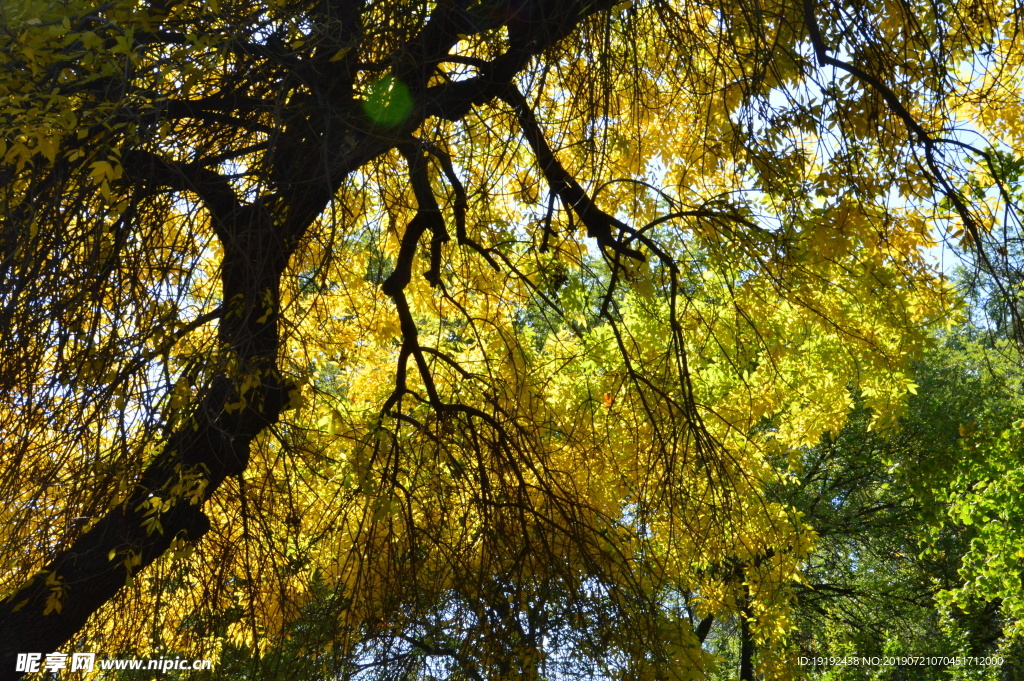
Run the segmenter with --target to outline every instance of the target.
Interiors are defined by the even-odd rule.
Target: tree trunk
[[[229,215],[221,215],[220,235],[225,249],[222,283],[224,306],[218,333],[223,347],[235,357],[242,373],[259,373],[259,384],[244,395],[239,395],[237,376],[217,374],[199,397],[192,419],[171,435],[160,456],[141,474],[131,495],[50,562],[21,589],[0,603],[0,679],[18,679],[23,673],[15,671],[17,654],[63,652],[60,648],[80,630],[90,616],[117,593],[131,575],[142,570],[163,554],[177,537],[195,543],[209,530],[209,520],[199,506],[188,499],[176,499],[170,509],[158,515],[162,531],[144,527],[150,498],[163,496],[183,472],[203,471],[208,482],[200,501],[208,499],[228,476],[241,474],[248,462],[250,442],[268,425],[275,422],[286,403],[288,387],[279,377],[276,360],[279,348],[278,319],[280,278],[292,250],[276,235],[271,218],[260,207],[235,205]],[[57,589],[63,589],[59,610],[46,605]],[[227,410],[224,406],[243,397],[246,407]]]

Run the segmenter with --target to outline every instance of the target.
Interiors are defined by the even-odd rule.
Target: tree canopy
[[[76,648],[236,660],[248,678],[702,678],[718,664],[713,642],[734,626],[740,679],[790,676],[799,591],[831,537],[807,499],[828,493],[812,463],[837,456],[878,475],[874,449],[821,453],[845,427],[883,433],[896,428],[918,386],[914,368],[943,331],[964,320],[962,297],[928,253],[942,239],[976,266],[1010,351],[1020,334],[1018,212],[1024,156],[1021,8],[1011,1],[541,0],[8,0],[0,9],[0,469],[1,509],[0,664],[8,675],[18,653]],[[974,469],[938,501],[973,521]],[[1024,546],[1009,520],[972,546]],[[1012,468],[1019,437],[994,446],[997,470]],[[997,516],[1014,482],[987,490]],[[1005,598],[1019,582],[1010,579],[979,595]]]

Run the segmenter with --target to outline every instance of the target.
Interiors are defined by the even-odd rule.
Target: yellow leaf
[[[43,614],[47,615],[54,611],[59,614],[61,611],[63,606],[58,592],[54,591],[49,596],[47,600]]]

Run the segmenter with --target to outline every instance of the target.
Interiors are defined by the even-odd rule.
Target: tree
[[[818,539],[803,572],[805,582],[797,587],[794,643],[804,657],[911,657],[916,656],[1002,658],[1002,664],[935,664],[915,670],[920,678],[1016,679],[1021,663],[1020,637],[1014,633],[1016,616],[1008,601],[974,592],[971,562],[979,552],[979,536],[987,532],[962,521],[963,508],[949,502],[950,490],[965,487],[966,472],[976,470],[988,457],[978,458],[973,430],[1003,430],[1019,412],[1019,361],[1012,360],[1006,340],[993,347],[991,331],[965,324],[939,335],[939,341],[913,369],[917,387],[897,428],[879,432],[866,429],[871,415],[858,410],[840,431],[807,450],[799,487],[779,490],[815,529]],[[898,678],[900,671],[893,667],[820,665],[803,669],[809,678],[845,679]],[[958,592],[975,596],[949,608],[950,594]],[[999,572],[1008,580],[1015,574],[1004,566]],[[1002,510],[1012,511],[1012,504],[1002,503]]]
[[[412,673],[481,678],[554,673],[689,677],[714,663],[700,646],[715,622],[737,617],[745,642],[741,677],[784,673],[791,587],[813,534],[790,506],[765,498],[803,447],[845,421],[854,385],[883,424],[913,385],[904,368],[954,303],[950,289],[925,260],[932,219],[951,224],[983,262],[988,252],[987,214],[1013,207],[1002,156],[1020,149],[1018,78],[990,79],[1021,63],[1010,4],[949,5],[551,0],[337,2],[330,0],[89,2],[5,3],[0,44],[3,358],[0,362],[5,537],[0,666],[10,671],[15,654],[77,644],[216,655],[232,644],[258,652],[312,632],[299,615],[319,606],[323,639],[353,674],[366,659],[403,659]],[[966,109],[988,126],[1011,122],[996,151],[970,147],[957,131]],[[962,190],[967,173],[996,188],[973,199]],[[985,72],[964,83],[957,70],[967,61]]]

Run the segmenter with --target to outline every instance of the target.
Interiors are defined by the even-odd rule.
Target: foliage
[[[998,593],[978,594],[970,585],[980,557],[978,542],[989,530],[961,519],[965,505],[948,502],[967,477],[977,477],[977,468],[985,462],[969,444],[977,428],[1002,428],[1020,412],[1019,367],[1003,341],[1001,348],[992,344],[992,333],[966,325],[946,334],[912,371],[918,387],[896,429],[868,431],[869,416],[862,410],[855,413],[841,431],[806,451],[799,489],[781,491],[816,529],[818,538],[797,591],[795,653],[806,657],[1003,656],[1003,666],[930,665],[914,671],[920,679],[976,678],[1013,679],[1024,662],[1019,644],[1014,640],[1015,614]],[[900,670],[881,666],[820,666],[803,670],[814,679],[899,679]],[[948,608],[950,594],[968,591],[976,598],[960,600],[961,608]],[[997,572],[1007,578],[1015,573],[1004,565]]]
[[[946,224],[1004,289],[1005,273],[991,266],[992,235],[1012,233],[1019,138],[1020,47],[1010,3],[944,4],[638,1],[170,0],[90,2],[19,0],[0,9],[0,254],[0,412],[3,514],[0,638],[5,666],[20,652],[65,646],[234,660],[252,654],[251,678],[278,674],[468,678],[550,677],[698,678],[717,664],[704,645],[713,627],[735,621],[742,640],[741,678],[789,676],[794,586],[816,536],[806,508],[778,490],[799,486],[806,452],[827,432],[839,432],[857,396],[874,429],[892,422],[916,386],[908,371],[934,331],[955,317],[956,296],[924,252]],[[988,151],[962,142],[964,115],[1001,134]]]

